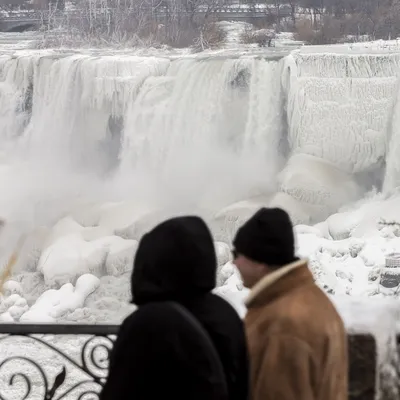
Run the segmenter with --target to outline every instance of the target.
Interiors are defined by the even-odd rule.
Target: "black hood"
[[[167,300],[183,300],[210,292],[215,287],[217,263],[213,239],[207,226],[201,218],[192,216],[174,218],[163,222],[151,231],[143,236],[139,244],[135,258],[131,284],[134,304],[139,305],[154,301]]]

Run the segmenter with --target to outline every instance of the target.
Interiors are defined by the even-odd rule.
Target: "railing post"
[[[349,335],[349,400],[375,400],[376,367],[376,345],[375,338],[371,335]]]

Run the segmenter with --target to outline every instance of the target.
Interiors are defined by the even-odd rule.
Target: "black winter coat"
[[[222,298],[211,293],[216,281],[216,256],[211,234],[202,220],[196,217],[180,217],[164,222],[142,238],[135,258],[132,285],[133,300],[140,308],[131,315],[123,323],[111,356],[109,375],[99,400],[158,400],[162,398],[178,400],[246,400],[248,396],[248,364],[246,342],[243,323],[233,307]],[[171,301],[178,303],[191,313],[208,334],[220,359],[213,358],[200,332],[171,306]]]

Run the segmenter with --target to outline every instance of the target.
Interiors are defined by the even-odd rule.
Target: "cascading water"
[[[289,162],[280,177],[280,193],[273,202],[287,207],[295,220],[301,221],[313,216],[317,219],[324,218],[342,204],[359,197],[361,192],[354,176],[384,166],[391,112],[395,103],[399,66],[399,55],[376,55],[312,54],[297,51],[282,58],[253,55],[238,57],[141,57],[124,54],[99,56],[95,54],[35,52],[1,56],[0,108],[1,134],[1,151],[9,157],[48,170],[57,169],[80,176],[83,187],[83,174],[90,174],[103,200],[124,200],[127,193],[156,208],[209,209],[213,212],[233,202],[275,191],[278,173],[283,169],[285,158],[282,143],[287,142],[291,150]],[[107,184],[97,182],[99,177],[107,176]],[[74,192],[90,191],[81,187]],[[318,171],[307,175],[309,169]]]
[[[46,54],[34,52],[30,55],[0,57],[1,78],[0,95],[1,119],[3,126],[0,148],[12,163],[24,166],[24,176],[14,173],[14,180],[25,180],[35,169],[35,179],[45,180],[40,188],[22,188],[17,197],[30,197],[32,202],[40,201],[43,211],[50,200],[53,207],[58,195],[63,206],[53,213],[50,221],[38,216],[36,205],[30,204],[30,227],[51,222],[57,213],[63,215],[74,197],[87,201],[117,201],[131,199],[158,209],[185,210],[192,212],[205,209],[211,215],[226,205],[250,196],[274,191],[276,176],[284,162],[280,149],[285,130],[283,106],[284,100],[280,80],[283,63],[280,57],[271,59],[253,55],[236,58],[218,57],[189,57],[183,58],[120,56],[99,56],[84,54]],[[16,206],[22,203],[13,201],[11,192],[7,197],[8,206],[1,207],[2,215],[10,222],[22,219]]]
[[[151,171],[156,178],[173,185],[175,193],[186,197],[196,195],[195,199],[205,206],[204,201],[210,205],[222,188],[235,196],[232,190],[241,190],[244,181],[252,182],[256,190],[265,190],[271,187],[279,168],[280,156],[278,146],[282,133],[282,95],[279,81],[281,62],[252,58],[245,59],[187,60],[177,60],[171,63],[164,76],[153,76],[146,80],[137,96],[127,107],[124,129],[124,136],[121,154],[121,169],[128,171],[136,167]],[[237,187],[231,190],[223,181]],[[241,171],[250,175],[241,177]]]

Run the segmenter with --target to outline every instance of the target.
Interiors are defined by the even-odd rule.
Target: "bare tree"
[[[297,14],[298,7],[299,5],[299,1],[297,0],[287,0],[287,4],[290,6],[291,12],[291,17],[293,24],[293,26],[296,26]]]

